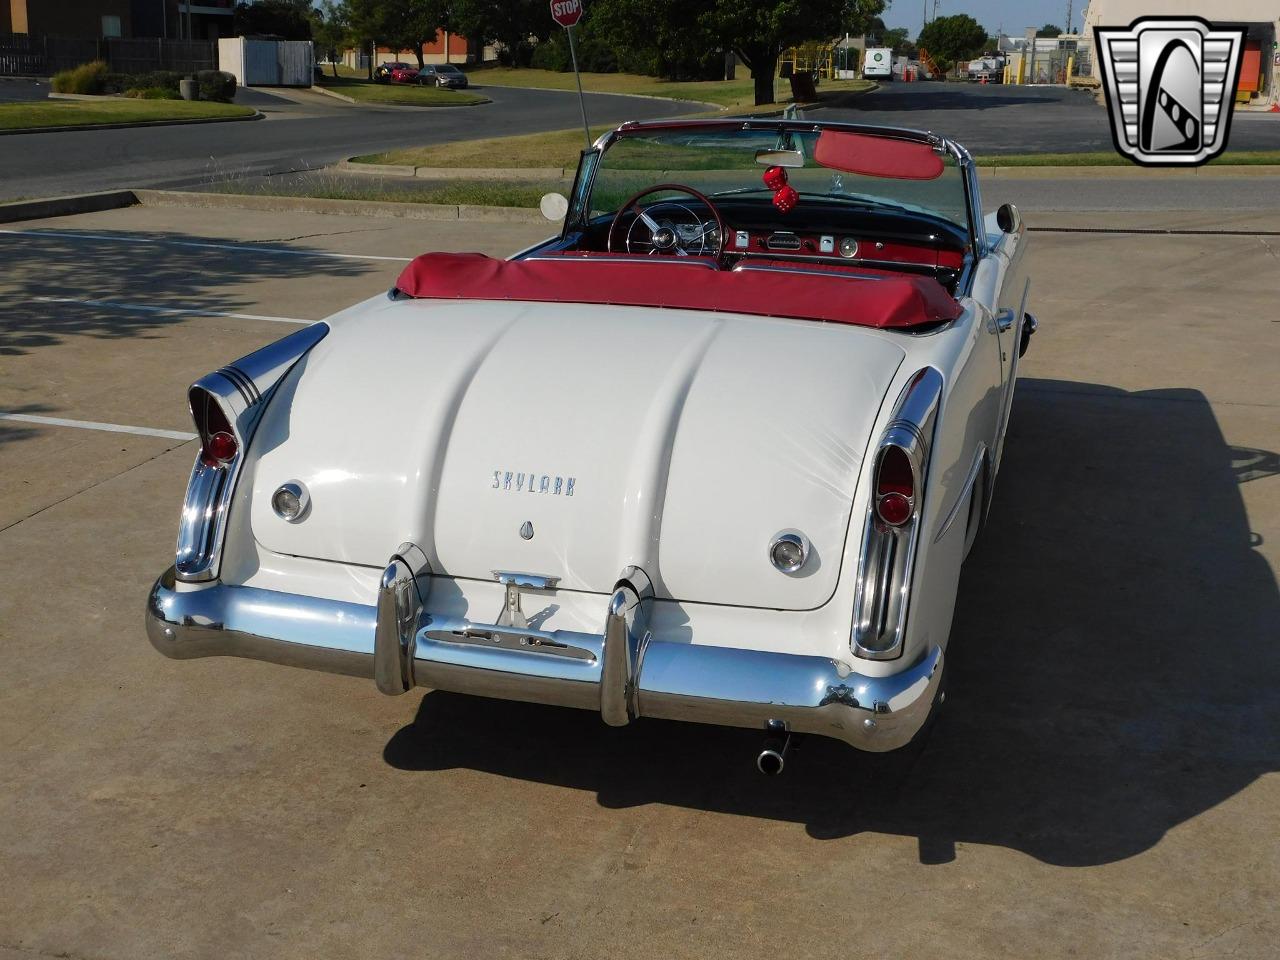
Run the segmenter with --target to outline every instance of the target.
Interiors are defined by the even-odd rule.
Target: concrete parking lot
[[[0,233],[0,410],[30,419],[0,419],[0,903],[0,957],[190,958],[366,956],[1091,958],[1272,957],[1280,932],[1280,596],[1280,322],[1280,240],[1266,215],[1111,214],[1107,226],[1238,231],[1236,235],[1037,232],[1033,238],[1032,306],[1042,325],[1024,364],[991,519],[966,568],[951,646],[952,676],[945,710],[924,750],[904,758],[865,758],[834,742],[805,740],[783,778],[763,779],[751,767],[759,733],[646,721],[615,731],[593,714],[429,692],[385,699],[367,682],[238,660],[165,661],[142,633],[142,606],[153,578],[171,562],[178,509],[193,455],[183,391],[198,375],[390,285],[406,259],[429,248],[512,252],[547,233],[539,225],[440,223],[244,211],[136,208],[11,225]],[[1041,215],[1037,228],[1096,226],[1096,217]]]

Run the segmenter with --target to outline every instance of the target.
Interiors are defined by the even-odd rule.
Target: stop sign
[[[551,0],[550,7],[553,18],[562,27],[568,28],[578,23],[581,18],[583,11],[582,0]]]

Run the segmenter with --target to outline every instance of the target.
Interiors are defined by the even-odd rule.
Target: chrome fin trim
[[[295,364],[330,331],[327,324],[317,322],[197,380],[187,392],[193,420],[201,426],[194,404],[208,397],[218,405],[226,417],[237,442],[237,455],[225,464],[208,466],[197,453],[183,504],[175,553],[175,577],[187,583],[209,582],[218,578],[233,492],[250,443],[273,390]]]
[[[899,658],[903,654],[912,581],[919,541],[931,449],[944,383],[940,371],[928,366],[913,375],[898,398],[894,411],[871,459],[869,483],[874,484],[881,458],[888,447],[902,448],[910,462],[916,489],[911,518],[897,528],[883,523],[876,514],[874,489],[869,497],[861,548],[850,641],[852,654],[862,659],[887,660]]]

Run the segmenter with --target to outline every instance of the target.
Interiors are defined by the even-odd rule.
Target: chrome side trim
[[[374,680],[379,691],[388,695],[404,694],[415,685],[412,669],[414,641],[422,620],[422,611],[430,590],[430,564],[421,548],[407,541],[401,545],[381,576],[376,603],[376,621],[374,641]]]
[[[184,500],[175,553],[175,576],[182,581],[196,583],[213,581],[218,577],[232,496],[252,437],[275,387],[299,359],[330,332],[327,324],[316,322],[196,381],[188,391],[193,417],[199,427],[194,404],[210,397],[224,412],[236,438],[238,454],[228,463],[212,467],[204,464],[198,451]]]
[[[689,257],[680,259],[672,258],[651,260],[644,256],[634,254],[602,255],[582,256],[571,251],[560,255],[534,255],[521,258],[526,262],[545,262],[612,263],[656,263],[666,265],[676,264],[713,270],[717,269],[715,262],[709,262],[704,258]]]
[[[734,266],[730,272],[771,272],[784,273],[790,275],[803,275],[827,277],[835,277],[841,279],[872,281],[878,281],[886,279],[885,277],[836,271],[806,270],[802,268],[789,268],[774,266],[754,265],[744,261]]]
[[[1029,296],[1030,278],[1028,277],[1024,285],[1024,289],[1018,311],[1010,328],[1011,336],[1007,337],[1001,336],[1000,350],[1008,355],[1010,368],[1001,403],[1000,415],[994,440],[996,447],[992,465],[993,471],[993,482],[1002,461],[1005,434],[1009,420],[1021,356],[1020,346],[1022,337],[1023,324],[1027,322],[1026,304]],[[1030,323],[1038,328],[1038,323],[1031,317]]]
[[[923,503],[927,493],[927,480],[931,446],[943,389],[943,375],[933,367],[926,367],[917,372],[903,389],[871,461],[870,483],[874,483],[881,458],[889,447],[900,447],[910,461],[916,493],[911,517],[904,525],[888,526],[876,515],[874,491],[869,500],[864,526],[854,606],[851,646],[852,654],[863,659],[886,660],[898,658],[903,652],[912,581],[920,533]]]
[[[961,490],[942,524],[933,543],[939,543],[947,534],[959,515],[961,508],[968,503],[971,493],[983,466],[987,449],[985,445],[980,443],[975,453],[974,461],[967,474]]]
[[[776,720],[788,730],[834,737],[862,750],[884,751],[905,745],[922,725],[937,697],[944,652],[934,645],[913,665],[891,676],[871,677],[855,673],[847,663],[829,658],[648,639],[632,662],[628,714],[761,729]],[[212,656],[235,656],[369,678],[375,674],[376,607],[219,583],[193,589],[176,582],[171,568],[155,584],[147,601],[146,628],[153,646],[175,660]],[[468,694],[603,710],[605,642],[600,635],[559,630],[548,635],[567,646],[590,652],[590,657],[558,655],[532,644],[519,648],[438,637],[450,621],[426,615],[415,638],[408,672],[416,685]],[[648,592],[636,575],[624,581],[637,597]]]

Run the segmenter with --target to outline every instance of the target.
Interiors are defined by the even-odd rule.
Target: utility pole
[[[1072,0],[1067,0],[1067,6],[1065,32],[1068,34],[1072,33],[1073,4]]]

